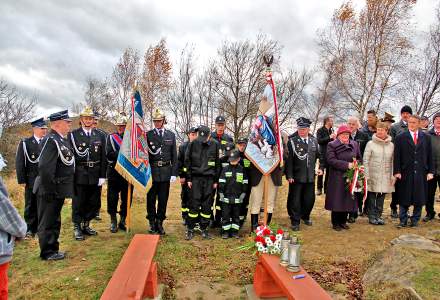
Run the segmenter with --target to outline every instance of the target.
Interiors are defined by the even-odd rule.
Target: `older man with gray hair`
[[[360,122],[358,118],[354,116],[350,116],[347,120],[347,124],[351,131],[350,139],[358,143],[361,152],[362,158],[363,156],[368,140],[369,142],[369,137],[367,133],[359,130],[360,126]],[[358,207],[359,213],[357,212],[350,213],[348,221],[350,223],[355,223],[356,219],[359,215],[367,215],[368,204],[363,205],[363,198],[361,193],[356,192],[354,196],[356,201],[358,202]]]

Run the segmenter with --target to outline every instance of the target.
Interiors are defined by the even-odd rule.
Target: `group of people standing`
[[[424,204],[426,209],[426,215],[422,220],[427,222],[435,218],[434,200],[440,177],[440,113],[434,114],[432,119],[433,125],[429,129],[429,120],[412,114],[412,110],[408,105],[401,108],[401,121],[396,124],[391,114],[386,113],[380,121],[373,110],[368,112],[368,120],[361,129],[358,117],[349,117],[346,124],[340,125],[335,133],[333,129],[333,121],[330,117],[325,119],[323,127],[318,130],[317,139],[321,149],[320,170],[326,172],[324,183],[320,185],[318,177],[318,189],[317,194],[326,193],[325,208],[331,211],[332,228],[338,231],[349,228],[347,223],[354,223],[359,215],[368,215],[369,223],[375,225],[384,225],[383,212],[384,199],[387,194],[392,194],[391,209],[391,217],[400,219],[399,228],[409,226],[413,227],[418,226]],[[367,182],[367,195],[357,190],[352,196],[347,187],[347,170],[354,168],[356,164],[363,164],[365,177]],[[413,213],[409,213],[409,206],[413,206]],[[292,222],[293,227],[297,223]]]
[[[190,241],[198,230],[205,239],[211,239],[208,228],[220,228],[222,238],[237,237],[250,208],[251,232],[257,227],[265,186],[268,200],[267,223],[270,224],[278,188],[282,183],[282,174],[286,176],[289,186],[287,208],[292,230],[300,230],[301,223],[312,226],[311,214],[317,195],[325,194],[325,208],[331,211],[331,223],[336,231],[350,228],[346,223],[354,223],[359,215],[367,215],[371,224],[384,225],[383,205],[386,194],[392,194],[391,216],[400,218],[399,227],[417,226],[426,203],[426,222],[435,218],[434,201],[436,190],[440,182],[440,113],[434,114],[432,127],[413,113],[410,107],[404,106],[401,111],[401,120],[396,124],[392,115],[387,113],[380,120],[374,111],[369,111],[367,120],[362,128],[358,118],[350,117],[334,131],[332,117],[326,117],[315,138],[310,131],[311,121],[303,117],[297,119],[297,132],[283,139],[285,166],[278,165],[263,181],[263,174],[245,155],[247,139],[240,136],[235,143],[225,131],[225,118],[219,115],[215,121],[215,132],[206,126],[192,127],[187,133],[187,140],[177,148],[175,134],[165,128],[166,120],[163,112],[157,108],[153,113],[154,128],[146,133],[152,179],[152,184],[147,195],[147,217],[150,233],[163,235],[170,186],[179,176],[181,187],[181,207],[183,222],[186,227],[185,238]],[[107,181],[107,211],[110,216],[110,231],[126,230],[125,220],[127,212],[128,182],[116,171],[115,167],[127,120],[125,116],[119,116],[115,122],[116,132],[108,134],[97,128],[98,117],[89,107],[80,112],[80,127],[71,131],[71,120],[66,110],[49,115],[51,130],[47,133],[47,124],[42,118],[32,122],[33,135],[19,143],[16,159],[17,182],[25,185],[25,216],[28,237],[38,234],[42,260],[57,260],[65,258],[58,245],[61,222],[60,214],[65,198],[72,198],[73,238],[79,241],[98,234],[89,223],[94,219],[100,219],[101,195],[102,185]],[[368,187],[367,196],[358,190],[353,195],[348,191],[346,173],[357,164],[363,164]],[[415,206],[410,217],[408,211],[410,206]],[[318,187],[315,194],[315,179]]]

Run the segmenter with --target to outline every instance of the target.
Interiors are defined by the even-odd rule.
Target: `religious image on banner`
[[[270,66],[273,61],[273,56],[270,59],[264,58],[265,62],[267,66],[266,71],[266,78],[267,84],[262,94],[257,115],[251,127],[251,131],[245,153],[248,159],[265,175],[271,173],[275,167],[282,163],[283,157],[283,153],[281,135],[279,128],[277,98],[275,86],[272,77],[272,72]]]
[[[124,134],[115,168],[129,183],[141,190],[146,192],[149,179],[151,175],[151,171],[148,158],[147,147],[146,134],[143,119],[144,116],[141,101],[141,97],[139,92],[136,89],[131,100],[132,112],[127,124]]]

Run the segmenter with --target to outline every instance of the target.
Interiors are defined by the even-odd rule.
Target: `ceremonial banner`
[[[151,171],[148,159],[146,136],[143,121],[143,111],[141,101],[140,93],[136,90],[131,98],[132,110],[130,118],[127,123],[115,168],[130,184],[146,192],[147,184],[151,175]]]
[[[266,74],[266,78],[267,84],[263,93],[256,118],[253,123],[251,130],[251,132],[245,153],[246,157],[265,175],[270,174],[279,164],[283,165],[283,146],[279,127],[278,114],[277,98],[275,85],[272,78],[272,74],[270,66],[274,58],[269,59],[264,58],[267,65]]]

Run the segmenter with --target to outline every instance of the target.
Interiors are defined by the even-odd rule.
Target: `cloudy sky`
[[[215,53],[216,49],[224,39],[234,40],[255,37],[260,31],[283,44],[283,63],[298,66],[312,66],[317,63],[316,48],[316,30],[325,26],[329,21],[333,12],[343,1],[339,0],[286,0],[266,1],[258,0],[186,1],[116,0],[89,1],[81,0],[1,0],[0,9],[0,78],[4,79],[29,94],[36,94],[39,100],[37,114],[42,116],[63,108],[70,108],[74,103],[82,101],[84,93],[84,84],[87,77],[105,78],[110,75],[113,67],[124,49],[129,46],[136,49],[142,54],[149,45],[157,43],[161,37],[166,37],[172,61],[176,63],[180,51],[188,42],[195,45],[200,65]],[[419,31],[426,31],[434,19],[434,10],[439,0],[418,0],[414,12],[414,21]],[[356,7],[362,6],[364,0],[353,0]]]

